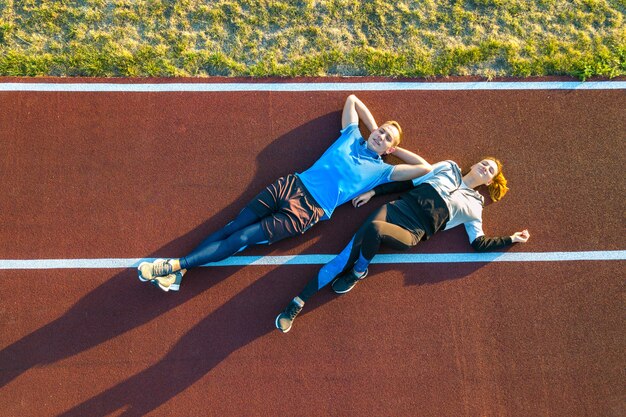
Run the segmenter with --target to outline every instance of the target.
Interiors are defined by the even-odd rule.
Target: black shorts
[[[424,227],[420,221],[413,215],[411,210],[405,200],[399,199],[390,202],[386,204],[387,210],[386,217],[386,221],[401,227],[412,233],[418,242],[424,238]]]
[[[304,185],[296,175],[291,174],[277,180],[256,196],[247,206],[261,218],[261,224],[269,244],[273,243],[288,237],[302,234],[320,220],[325,215],[324,211],[310,194]]]

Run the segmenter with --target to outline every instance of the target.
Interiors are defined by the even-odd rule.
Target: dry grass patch
[[[196,0],[94,0],[72,1],[3,0],[0,4],[0,75],[134,76],[206,76],[383,75],[416,77],[440,75],[519,76],[567,74],[584,79],[597,75],[614,77],[626,73],[626,31],[624,2],[603,0],[457,0],[383,1],[309,0],[293,1],[221,0],[209,2]]]

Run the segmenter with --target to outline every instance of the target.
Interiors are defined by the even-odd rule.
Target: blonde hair
[[[487,157],[483,159],[491,160],[495,162],[497,166],[497,174],[493,178],[491,183],[487,187],[490,196],[492,201],[496,202],[503,198],[509,189],[507,186],[507,181],[502,171],[503,166],[501,162],[497,159],[493,157]]]
[[[399,133],[398,137],[397,142],[393,144],[393,146],[397,146],[400,145],[402,139],[403,133],[402,129],[400,125],[397,121],[391,120],[392,121],[387,121],[382,124],[385,125],[389,125],[395,127],[398,131]]]

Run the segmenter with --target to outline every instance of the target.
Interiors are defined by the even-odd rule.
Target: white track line
[[[304,83],[300,82],[264,83],[227,83],[124,83],[106,82],[84,83],[31,83],[16,82],[0,83],[0,91],[61,92],[136,92],[140,93],[163,92],[252,92],[256,91],[289,92],[336,91],[452,91],[475,90],[603,90],[626,89],[626,81],[596,81],[580,82],[576,81],[518,82],[493,82],[481,81],[476,82],[340,82]]]
[[[550,252],[542,252],[534,253],[530,252],[456,253],[428,254],[379,254],[373,259],[373,263],[384,264],[425,263],[467,263],[512,262],[552,262],[575,261],[621,261],[626,260],[626,250],[611,251]],[[98,259],[43,259],[21,260],[0,260],[0,270],[47,269],[118,269],[136,267],[141,261],[152,261],[156,258],[102,258]],[[320,265],[329,262],[335,255],[293,255],[289,256],[233,256],[223,261],[207,265],[212,267],[223,266],[280,265]]]

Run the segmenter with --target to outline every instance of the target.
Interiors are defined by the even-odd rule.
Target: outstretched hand
[[[375,194],[373,190],[370,190],[356,197],[352,200],[352,203],[354,207],[359,207],[367,203]]]
[[[523,230],[522,232],[518,232],[514,233],[511,237],[513,243],[526,243],[528,240],[530,236],[528,230]]]

